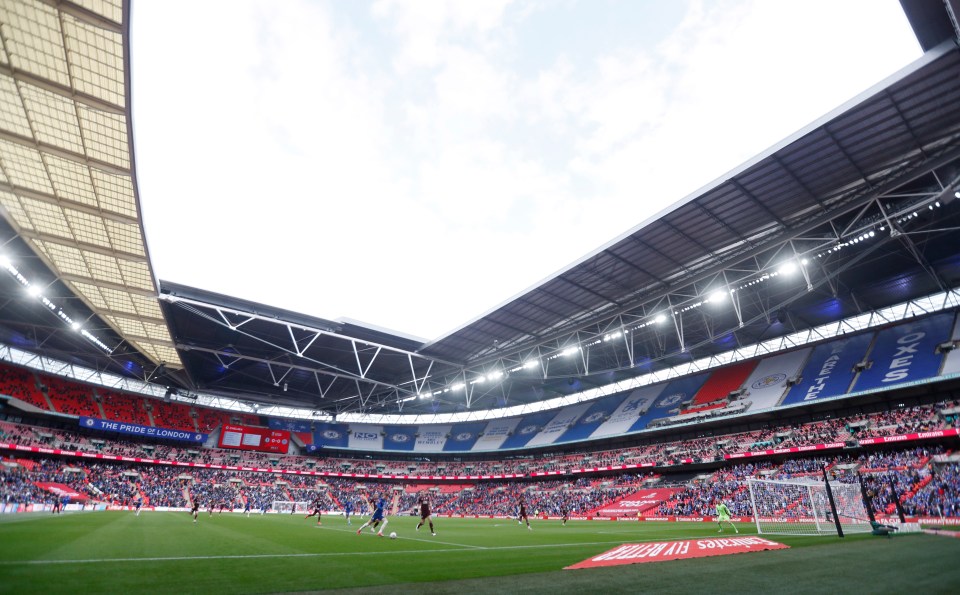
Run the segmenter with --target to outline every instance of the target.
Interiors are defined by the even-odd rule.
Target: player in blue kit
[[[143,499],[139,497],[135,500],[134,504],[135,508],[135,516],[139,516],[143,503]]]
[[[371,518],[358,529],[357,535],[360,535],[363,529],[368,526],[371,526],[371,532],[375,532],[378,536],[383,537],[383,530],[386,526],[388,522],[385,517],[385,513],[384,508],[386,503],[384,497],[379,497],[377,501]],[[377,529],[379,525],[379,531]]]
[[[350,517],[353,512],[353,503],[348,500],[345,505],[344,512],[348,525],[352,524],[350,518]]]
[[[247,497],[244,505],[244,509],[243,511],[245,515],[249,518],[251,511],[251,498]]]

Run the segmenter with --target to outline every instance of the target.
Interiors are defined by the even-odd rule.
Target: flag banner
[[[776,407],[787,390],[787,381],[797,377],[801,368],[806,361],[811,351],[810,347],[794,351],[765,358],[759,363],[743,385],[746,391],[740,398],[741,401],[750,401],[750,412]]]
[[[703,385],[708,377],[708,373],[677,379],[667,383],[662,392],[645,413],[639,416],[631,427],[629,431],[639,431],[645,429],[652,421],[677,414],[682,406],[689,403],[692,397]]]
[[[590,406],[589,402],[578,404],[562,408],[543,428],[539,433],[534,436],[526,445],[529,447],[547,445],[554,443],[558,438],[574,425],[577,421]]]
[[[383,447],[382,427],[378,425],[356,424],[349,424],[348,448],[367,450],[381,450]]]
[[[487,423],[481,435],[472,447],[471,451],[479,451],[496,450],[501,446],[520,421],[518,417],[493,420]]]
[[[625,544],[579,563],[565,568],[572,569],[589,568],[639,563],[654,562],[736,554],[768,550],[789,549],[789,546],[758,537],[739,537],[644,543],[638,544]]]
[[[234,425],[223,425],[218,446],[224,448],[286,454],[289,448],[290,440],[290,433],[285,430],[272,430],[268,428],[264,428]]]
[[[580,416],[576,423],[559,437],[556,442],[566,442],[587,439],[603,424],[612,417],[613,413],[625,399],[624,394],[619,394],[593,401],[589,408]]]
[[[313,435],[313,444],[308,447],[308,452],[314,452],[324,447],[333,448],[346,448],[348,445],[348,426],[344,424],[326,423],[316,423]]]
[[[438,424],[440,425],[422,425],[417,427],[413,449],[413,451],[420,452],[439,452],[443,450],[450,434],[452,426],[450,425]]]
[[[955,348],[947,353],[941,374],[944,375],[956,374],[960,373],[960,348]],[[960,341],[960,316],[958,316],[953,328],[953,331],[951,335],[951,341],[955,342]]]
[[[636,422],[638,417],[646,412],[654,401],[661,395],[669,383],[662,383],[655,385],[643,387],[619,396],[622,401],[618,407],[614,410],[609,419],[604,421],[593,433],[590,437],[595,438],[625,434]]]
[[[453,425],[448,432],[449,436],[443,446],[443,451],[448,452],[463,452],[470,451],[479,439],[481,434],[487,426],[487,422],[482,421],[478,422],[462,423]]]
[[[207,434],[160,427],[145,426],[124,422],[81,416],[78,421],[80,427],[88,429],[113,432],[157,438],[197,443],[203,443],[209,438]]]
[[[275,418],[268,418],[268,427],[277,430],[286,430],[290,432],[305,433],[311,433],[313,429],[310,421]]]
[[[60,483],[46,482],[36,482],[33,484],[44,490],[61,497],[66,496],[73,500],[88,500],[87,496],[80,493],[68,486]]]
[[[711,374],[708,381],[697,392],[692,401],[693,405],[702,405],[726,398],[732,392],[741,388],[747,378],[753,370],[757,363],[754,359],[733,364],[716,370]]]
[[[875,333],[864,333],[856,336],[844,338],[820,345],[815,348],[801,374],[800,381],[790,389],[782,404],[787,405],[814,401],[820,399],[839,396],[847,393],[854,378],[853,366],[863,360]]]
[[[505,449],[520,448],[525,447],[530,440],[546,426],[546,425],[554,416],[554,412],[540,412],[523,416],[513,431],[512,435],[509,435],[500,448]]]
[[[383,440],[383,450],[402,451],[413,451],[418,435],[418,427],[409,425],[403,426],[387,425],[382,428],[384,433]]]
[[[668,500],[682,488],[661,488],[642,490],[603,507],[595,513],[598,517],[636,517],[641,513],[656,507]]]
[[[869,355],[869,367],[861,372],[853,388],[855,392],[887,387],[931,377],[939,374],[943,357],[936,349],[939,344],[947,340],[953,326],[953,312],[939,314],[919,320],[885,329],[879,332],[874,346]]]

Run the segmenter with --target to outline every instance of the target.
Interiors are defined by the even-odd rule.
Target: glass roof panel
[[[0,191],[0,204],[19,229],[27,231],[33,231],[33,226],[29,219],[25,210],[23,209],[18,197],[11,193],[4,191]]]
[[[76,114],[75,103],[61,96],[32,85],[21,83],[20,90],[28,116],[33,125],[34,136],[38,142],[48,144],[78,154],[83,154],[84,149],[80,134],[80,129]]]
[[[104,210],[134,218],[138,218],[132,183],[130,176],[113,174],[92,167],[90,171],[99,201],[100,207]]]
[[[93,159],[99,160],[116,166],[122,169],[130,169],[129,148],[127,144],[127,135],[125,117],[107,113],[78,104],[77,109],[80,119],[80,124],[88,156]]]
[[[6,130],[27,138],[33,137],[16,82],[4,72],[0,76],[0,129]]]
[[[109,249],[113,247],[112,246],[102,218],[88,213],[75,210],[64,207],[63,212],[76,240],[81,243],[89,244]]]
[[[95,207],[99,206],[90,175],[89,168],[74,161],[63,159],[53,154],[44,154],[44,160],[47,165],[47,170],[56,195],[59,198]]]
[[[67,47],[67,56],[76,89],[117,106],[124,106],[124,83],[122,35],[92,26],[65,14],[63,22]]]
[[[68,87],[70,82],[57,9],[40,2],[0,2],[0,22],[4,25],[2,29],[12,67]]]
[[[0,164],[9,182],[13,185],[47,194],[53,194],[53,189],[47,176],[40,153],[35,149],[15,143],[0,139]]]
[[[27,212],[36,232],[45,235],[70,240],[74,239],[65,219],[63,209],[57,205],[34,199],[26,196],[21,196],[21,204]]]
[[[123,13],[122,0],[73,0],[74,3],[117,24],[122,24]]]
[[[132,223],[123,223],[104,218],[103,222],[109,235],[111,244],[115,250],[127,254],[145,257],[144,243],[139,225]]]

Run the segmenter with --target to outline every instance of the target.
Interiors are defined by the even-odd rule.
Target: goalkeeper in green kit
[[[730,513],[725,503],[721,501],[716,504],[716,512],[719,529],[718,533],[722,533],[722,522],[726,521],[734,529],[736,533],[739,533],[738,529],[735,527],[730,519]]]

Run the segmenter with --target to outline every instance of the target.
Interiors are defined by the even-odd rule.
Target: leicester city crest
[[[397,443],[405,443],[410,440],[410,435],[400,433],[390,435],[390,440]]]
[[[787,376],[783,373],[779,373],[775,374],[771,374],[760,378],[751,385],[751,389],[762,389],[777,385],[786,380]]]
[[[336,430],[329,429],[324,431],[323,431],[322,435],[324,439],[331,440],[337,440],[341,438],[341,433]]]
[[[533,433],[539,431],[539,426],[533,424],[523,427],[519,432],[520,434],[525,435]]]
[[[456,435],[455,441],[459,441],[463,442],[468,441],[474,436],[471,432],[461,432]]]

